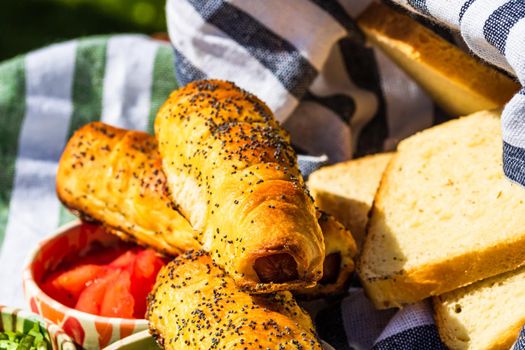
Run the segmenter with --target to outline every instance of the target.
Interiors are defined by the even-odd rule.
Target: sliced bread
[[[422,86],[443,109],[454,115],[465,115],[485,109],[490,109],[502,106],[519,90],[519,86],[516,82],[459,49],[407,15],[380,3],[374,3],[358,18],[358,24],[372,43],[376,45]]]
[[[312,173],[308,180],[308,186],[317,206],[322,210],[332,215],[350,230],[358,246],[361,246],[365,235],[365,229],[368,218],[368,214],[383,173],[393,153],[382,153],[324,167]]]
[[[406,139],[399,144],[398,151],[386,169],[376,196],[365,241],[358,266],[358,272],[368,295],[378,308],[388,308],[418,301],[430,296],[439,295],[482,279],[515,269],[525,263],[525,189],[505,178],[502,168],[502,144],[499,114],[494,112],[480,112],[470,116],[454,120],[426,130]]]
[[[482,350],[509,349],[518,336],[520,330],[525,324],[525,311],[523,307],[525,303],[525,267],[514,271],[499,275],[433,298],[435,318],[442,341],[452,350]]]

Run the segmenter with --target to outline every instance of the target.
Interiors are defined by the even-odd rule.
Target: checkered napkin
[[[207,77],[216,77],[229,80],[258,95],[270,105],[277,117],[290,132],[295,146],[311,155],[327,154],[329,161],[340,161],[355,155],[392,149],[400,139],[443,120],[443,115],[423,92],[381,52],[364,45],[353,20],[371,1],[292,0],[288,1],[268,0],[263,2],[234,0],[225,1],[169,0],[167,6],[169,33],[176,53],[178,78],[184,83]],[[470,49],[482,58],[525,80],[525,0],[396,0],[402,5],[460,32]],[[394,314],[390,311],[378,312],[372,308],[360,289],[355,289],[343,301],[320,312],[315,319],[321,336],[338,348],[411,349],[443,349],[427,301],[406,308]],[[504,170],[510,179],[525,185],[525,90],[521,90],[506,107],[503,114]]]
[[[409,9],[424,15],[455,30],[459,30],[468,47],[476,54],[485,60],[518,77],[522,87],[525,82],[525,2],[521,0],[405,0],[396,0]],[[509,178],[521,184],[525,184],[525,88],[522,88],[505,107],[502,117],[503,147],[503,159],[504,171]]]
[[[299,162],[304,176],[325,162],[335,162],[361,155],[395,148],[398,141],[418,130],[434,125],[446,118],[429,97],[380,51],[367,47],[352,20],[369,4],[370,0],[304,0],[228,1],[168,0],[167,7],[169,30],[173,46],[136,35],[88,38],[51,46],[0,64],[0,267],[0,304],[24,306],[20,281],[24,261],[37,242],[72,218],[55,198],[54,179],[58,160],[67,139],[78,127],[90,121],[100,120],[117,126],[150,131],[156,111],[171,90],[192,80],[211,77],[231,80],[265,100],[288,131],[298,152],[305,155]],[[427,301],[403,309],[375,311],[360,288],[351,288],[347,297],[341,300],[322,300],[304,305],[313,313],[320,336],[338,349],[443,349]],[[466,42],[482,57],[521,76],[525,69],[518,64],[519,52],[509,48],[516,47],[521,26],[518,15],[524,13],[523,2],[487,0],[428,1],[404,1],[405,5],[450,26],[455,26],[454,17],[469,19],[469,29],[481,24],[483,36],[461,29]],[[507,107],[504,115],[505,171],[511,179],[524,183],[522,162],[525,158],[525,132],[521,132],[520,113],[522,95],[517,95]],[[492,15],[478,16],[478,4],[501,19],[489,21]]]
[[[161,43],[142,36],[125,35],[121,36],[88,38],[54,45],[11,60],[0,65],[0,267],[0,304],[20,307],[25,306],[21,284],[22,271],[28,255],[44,237],[52,233],[62,224],[72,220],[72,216],[60,205],[55,192],[55,175],[58,161],[67,140],[77,128],[90,121],[99,120],[118,126],[133,129],[152,130],[152,123],[157,110],[172,90],[177,88],[174,71],[172,50],[168,43]]]

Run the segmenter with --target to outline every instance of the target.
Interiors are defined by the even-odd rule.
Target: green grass
[[[0,61],[4,60],[49,44],[79,37],[100,34],[125,33],[141,33],[150,34],[166,31],[165,14],[164,10],[165,0],[5,0],[0,2]]]

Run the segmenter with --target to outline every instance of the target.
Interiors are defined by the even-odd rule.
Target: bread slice
[[[381,153],[324,167],[312,173],[309,177],[307,184],[317,206],[322,210],[332,215],[350,230],[358,246],[361,247],[365,234],[365,227],[368,220],[368,213],[372,205],[373,200],[383,173],[393,153]]]
[[[373,3],[358,19],[359,26],[365,33],[370,41],[381,49],[427,91],[436,102],[445,110],[454,115],[464,115],[486,109],[492,109],[504,105],[519,90],[519,86],[515,81],[464,52],[408,16],[380,3]]]
[[[366,237],[359,262],[358,271],[368,295],[378,308],[386,308],[418,301],[433,295],[439,295],[482,279],[515,269],[525,263],[525,188],[506,179],[502,170],[502,142],[498,112],[480,112],[470,116],[454,120],[426,130],[406,139],[399,144],[398,151],[387,167],[376,196]]]
[[[517,337],[525,322],[525,311],[523,307],[525,303],[525,267],[484,280],[463,288],[433,298],[435,318],[442,340],[451,350],[480,350],[509,349]]]

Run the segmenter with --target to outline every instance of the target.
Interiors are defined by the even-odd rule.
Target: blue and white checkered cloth
[[[177,60],[177,77],[183,83],[208,77],[230,80],[265,100],[291,134],[295,146],[301,151],[314,155],[326,154],[332,163],[358,155],[393,149],[399,140],[417,131],[447,119],[422,90],[378,50],[365,46],[353,20],[371,1],[367,0],[268,0],[264,1],[222,0],[168,0],[167,7],[169,32]],[[472,52],[483,59],[517,77],[523,85],[525,78],[525,0],[393,0],[407,8],[431,19],[460,34]],[[445,349],[439,338],[427,300],[399,311],[374,311],[360,289],[352,289],[348,298],[319,312],[316,321],[320,335],[338,349]],[[504,170],[508,178],[525,186],[525,89],[522,89],[505,107],[502,118],[504,146]],[[514,349],[525,349],[521,344],[520,339]]]
[[[509,178],[521,184],[525,184],[525,88],[523,88],[525,81],[525,2],[521,0],[455,0],[451,1],[429,0],[399,0],[403,5],[410,9],[425,15],[455,30],[459,31],[470,49],[481,58],[497,66],[518,78],[521,84],[522,88],[505,107],[502,117],[504,171]]]

